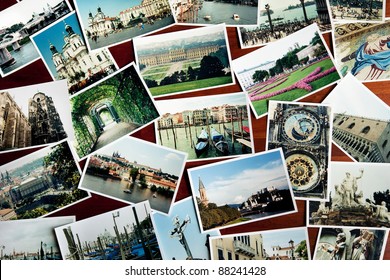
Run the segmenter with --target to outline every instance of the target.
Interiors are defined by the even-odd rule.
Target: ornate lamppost
[[[268,19],[270,27],[271,33],[273,33],[273,28],[270,12],[270,6],[271,5],[267,4],[266,3],[265,8],[267,12]]]
[[[305,7],[304,0],[300,0],[302,7],[304,15],[305,21],[307,23],[310,21],[308,20]]]

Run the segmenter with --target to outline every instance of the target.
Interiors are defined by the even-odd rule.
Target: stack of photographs
[[[387,258],[389,228],[390,228],[390,109],[383,82],[390,77],[390,38],[386,21],[386,0],[346,0],[295,1],[97,0],[23,0],[0,12],[0,260],[379,260]],[[42,81],[18,87],[20,77],[26,73],[42,74]],[[35,73],[31,63],[41,63],[50,81],[44,80],[42,73]],[[371,82],[368,89],[362,82]],[[375,92],[379,87],[384,93]]]

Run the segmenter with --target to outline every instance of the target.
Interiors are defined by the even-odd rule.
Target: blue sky
[[[186,154],[162,147],[158,145],[131,137],[124,137],[119,140],[99,150],[98,154],[103,154],[111,156],[114,152],[118,152],[123,157],[132,162],[136,161],[140,164],[155,168],[161,168],[163,172],[166,172],[178,176],[180,176],[186,160]]]
[[[283,157],[279,149],[263,153],[257,154],[253,156],[231,160],[220,163],[207,165],[197,168],[188,169],[189,176],[191,180],[194,195],[199,197],[198,184],[200,177],[205,187],[210,202],[219,205],[242,203],[250,196],[263,188],[269,187],[273,186],[280,189],[288,187],[288,175],[284,165]]]
[[[65,30],[65,24],[70,25],[75,33],[81,35],[82,39],[83,39],[79,24],[75,12],[67,17],[61,20],[54,25],[33,37],[33,39],[50,70],[53,76],[57,78],[57,74],[52,59],[52,53],[50,50],[50,43],[54,45],[59,53],[62,52],[62,48],[65,44],[64,37],[67,33]]]
[[[84,28],[88,23],[88,19],[90,11],[94,17],[97,12],[97,8],[100,7],[102,11],[106,16],[110,17],[114,17],[119,16],[120,12],[127,9],[141,4],[142,0],[112,0],[108,1],[96,0],[74,0],[75,4],[77,8],[83,23]]]
[[[207,233],[211,236],[215,236],[219,235],[219,231],[212,231],[204,234],[200,233],[200,230],[192,198],[189,197],[174,204],[171,209],[171,214],[168,216],[157,213],[153,215],[154,222],[156,231],[164,258],[167,259],[172,259],[173,256],[178,260],[185,260],[187,256],[183,246],[179,242],[178,238],[173,238],[169,236],[174,227],[172,221],[175,216],[178,216],[181,223],[185,219],[187,215],[189,216],[191,221],[184,232],[187,241],[193,257],[196,258],[208,259],[208,253],[205,245]]]

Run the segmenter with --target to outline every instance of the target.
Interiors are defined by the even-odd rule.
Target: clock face
[[[291,110],[283,120],[283,134],[285,137],[287,139],[294,142],[314,142],[319,138],[320,134],[320,125],[317,117],[313,114],[305,110]]]
[[[286,158],[287,169],[290,177],[290,179],[294,192],[306,192],[311,190],[316,187],[320,179],[320,175],[319,168],[315,160],[310,156],[305,154],[299,153],[293,153]]]

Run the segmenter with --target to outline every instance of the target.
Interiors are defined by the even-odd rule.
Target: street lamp
[[[6,246],[2,245],[0,246],[1,250],[0,260],[4,259],[3,258],[3,250],[6,248],[4,247]]]
[[[273,33],[273,28],[270,12],[270,6],[271,5],[267,4],[265,6],[266,12],[267,10],[268,19],[270,27],[271,33]]]
[[[292,239],[287,243],[289,243],[291,250],[291,259],[294,260],[295,259],[294,254],[294,242]]]
[[[305,7],[304,0],[300,0],[302,7],[304,15],[305,21],[307,23],[310,21],[308,20]]]

